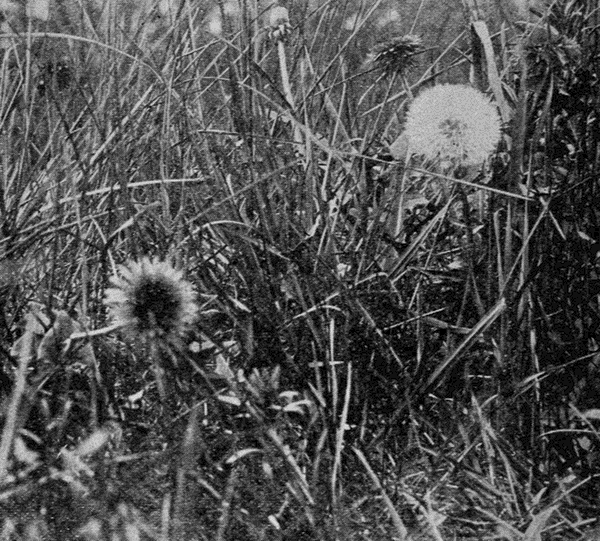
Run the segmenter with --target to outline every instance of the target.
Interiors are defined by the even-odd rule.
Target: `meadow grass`
[[[558,0],[523,11],[523,3],[450,3],[343,0],[270,3],[248,0],[130,2],[58,0],[46,19],[43,2],[3,3],[0,73],[0,540],[449,540],[454,539],[561,540],[598,538],[600,375],[598,364],[598,180],[600,172],[599,11],[591,0]],[[426,88],[463,89],[465,84],[478,101],[442,125],[426,127],[425,112],[410,107]],[[435,137],[451,137],[452,145],[436,144]],[[440,116],[451,108],[442,100]]]

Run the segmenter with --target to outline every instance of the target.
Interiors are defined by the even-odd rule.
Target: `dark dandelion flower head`
[[[182,272],[175,269],[169,263],[144,258],[138,262],[130,262],[119,267],[118,275],[111,278],[112,288],[107,289],[105,296],[105,303],[114,322],[125,330],[131,337],[152,336],[175,341],[196,319],[198,310],[192,285],[184,279]]]
[[[416,66],[415,55],[423,50],[421,39],[413,35],[405,35],[377,45],[372,54],[372,60],[373,64],[387,75],[391,75],[395,74],[402,75]]]

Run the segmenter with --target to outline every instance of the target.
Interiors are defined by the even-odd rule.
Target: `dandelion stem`
[[[285,97],[292,110],[295,111],[295,102],[291,87],[285,51],[285,45],[283,39],[279,39],[277,42],[277,46],[279,61],[282,84]],[[301,149],[303,141],[301,132],[294,123],[294,142],[298,145],[298,149]]]
[[[25,392],[26,384],[26,376],[29,363],[31,357],[30,353],[33,347],[32,343],[34,334],[31,332],[26,332],[23,337],[24,343],[18,361],[18,367],[16,375],[16,382],[7,411],[1,438],[0,443],[0,487],[4,482],[8,472],[8,460],[14,437],[21,400]]]
[[[295,109],[295,103],[291,88],[289,77],[289,74],[287,66],[287,61],[285,53],[285,46],[283,40],[278,40],[277,45],[282,83],[283,88],[285,97],[292,109]]]

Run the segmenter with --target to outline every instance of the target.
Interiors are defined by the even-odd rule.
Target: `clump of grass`
[[[3,43],[0,95],[0,293],[3,381],[0,409],[0,530],[6,539],[328,539],[579,538],[596,520],[588,504],[597,497],[595,367],[594,209],[597,169],[597,12],[584,2],[555,2],[539,22],[512,33],[481,14],[459,24],[447,44],[437,43],[426,25],[447,9],[409,1],[393,35],[421,35],[422,43],[398,41],[381,49],[379,65],[393,77],[365,70],[366,53],[393,6],[385,2],[292,3],[262,13],[254,2],[203,6],[184,0],[155,6],[58,2],[65,21],[15,12],[13,30]],[[481,117],[459,105],[437,100],[425,112],[453,118],[441,127],[437,116],[427,132],[415,112],[429,96],[459,88],[480,104]],[[378,152],[406,128],[410,136],[400,164]],[[176,337],[163,347],[145,348],[115,332],[112,318],[153,343]],[[447,176],[426,161],[418,168],[412,154],[453,161]],[[431,188],[445,182],[461,197],[461,209]],[[467,64],[472,61],[479,90],[437,83],[465,84]],[[501,142],[499,116],[481,93],[488,83],[504,123]],[[223,25],[217,37],[207,19],[219,11]],[[117,261],[138,261],[120,269],[120,278],[109,280]],[[166,254],[175,254],[173,265],[157,261]],[[465,161],[474,167],[467,176],[458,169]]]

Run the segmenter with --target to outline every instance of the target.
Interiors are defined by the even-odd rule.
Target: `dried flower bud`
[[[270,14],[270,23],[269,23],[271,27],[277,27],[281,25],[289,24],[289,13],[287,9],[280,6],[276,6],[271,9]]]
[[[45,22],[49,19],[49,0],[28,0],[27,5],[27,16],[31,18],[35,18]]]
[[[19,10],[19,6],[16,2],[9,0],[0,0],[0,12],[3,21],[9,16],[16,14]]]
[[[419,37],[412,35],[406,35],[378,45],[372,54],[372,60],[375,65],[387,75],[391,75],[395,73],[401,75],[415,66],[414,56],[422,51],[422,43]]]
[[[269,30],[269,37],[277,41],[285,39],[291,31],[291,27],[289,19],[289,13],[287,9],[281,6],[275,6],[270,11],[269,23],[270,27]]]

